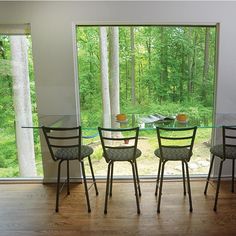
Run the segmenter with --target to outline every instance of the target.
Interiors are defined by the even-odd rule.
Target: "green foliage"
[[[209,60],[205,61],[206,33],[206,27],[158,26],[134,26],[135,42],[135,87],[136,101],[134,106],[131,101],[131,67],[130,26],[121,26],[119,30],[120,80],[120,96],[121,112],[130,115],[134,114],[145,115],[159,113],[165,115],[174,115],[180,112],[186,112],[189,118],[199,124],[210,125],[212,121],[215,75],[215,27],[210,27],[209,42]],[[102,124],[102,101],[100,73],[99,27],[77,27],[78,64],[79,72],[79,86],[81,113],[83,127],[96,127]],[[15,139],[14,120],[14,107],[12,95],[11,58],[9,36],[0,36],[0,148],[0,177],[14,177],[19,176]],[[34,126],[38,124],[34,77],[31,39],[29,35],[29,72]],[[36,162],[38,175],[42,175],[41,149],[38,131],[34,131]],[[204,129],[197,132],[201,132],[200,139],[211,132]],[[85,135],[96,135],[96,130],[86,131]],[[98,160],[102,157],[100,148],[95,155]],[[143,135],[153,135],[153,132],[143,131]],[[92,141],[97,142],[98,138],[96,136]],[[204,71],[206,62],[208,70]]]
[[[19,169],[18,165],[16,145],[15,134],[15,115],[14,110],[12,85],[11,58],[10,43],[9,36],[0,36],[0,177],[19,177]],[[32,50],[31,39],[28,35],[28,59],[29,73],[31,94],[31,98],[33,118],[33,122],[37,127],[38,121],[37,116],[37,112],[34,77],[33,66]],[[36,161],[37,170],[38,176],[42,176],[42,163],[40,143],[38,130],[34,130],[35,151]]]
[[[119,28],[119,49],[120,71],[120,96],[121,112],[129,114],[151,114],[160,113],[166,115],[174,115],[180,112],[186,112],[191,119],[197,118],[205,120],[205,123],[211,122],[214,96],[215,64],[215,27],[209,27],[210,31],[209,46],[209,60],[205,62],[205,41],[206,27],[158,26],[140,26],[134,27],[135,41],[135,80],[136,102],[134,106],[131,101],[131,59],[130,36],[130,27],[123,26]],[[99,69],[100,65],[98,27],[77,27],[77,40],[79,47],[78,53],[79,63],[81,110],[82,122],[83,126],[90,127],[95,127],[102,123],[102,104],[100,78],[100,73]],[[208,65],[207,77],[203,79],[204,69],[204,62]]]
[[[17,166],[17,161],[11,157],[16,156],[16,152],[13,148],[12,150],[12,146],[15,146],[15,140],[14,133],[10,133],[10,130],[9,130],[5,133],[1,133],[1,138],[0,147],[1,145],[0,154],[0,168],[6,168],[11,165]]]

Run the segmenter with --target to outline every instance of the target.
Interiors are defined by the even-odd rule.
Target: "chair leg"
[[[91,211],[89,198],[88,191],[87,182],[86,178],[85,169],[83,161],[80,161],[82,169],[83,178],[84,182],[85,193],[87,202],[88,212],[90,213]]]
[[[110,175],[111,175],[110,181],[110,185],[109,196],[112,197],[112,193],[113,179],[113,174],[114,166],[114,162],[112,162],[111,167],[111,171]]]
[[[110,173],[112,162],[109,162],[108,166],[107,175],[106,189],[105,198],[104,215],[105,214],[107,214],[107,204],[108,200],[109,188],[109,183]]]
[[[213,155],[211,161],[209,170],[206,182],[204,193],[206,196],[208,187],[209,182],[212,169],[215,157],[215,155]]]
[[[161,163],[161,158],[159,161],[159,165],[158,170],[156,183],[155,196],[157,196],[158,188],[159,181],[160,177]]]
[[[55,211],[58,212],[59,210],[59,201],[60,187],[60,178],[61,164],[63,161],[62,159],[58,164],[58,171],[57,182],[57,186],[56,201],[56,206]]]
[[[186,195],[186,190],[185,177],[185,172],[184,163],[182,160],[182,169],[183,181],[183,185],[184,195]]]
[[[217,205],[219,192],[220,186],[221,176],[223,164],[223,160],[221,160],[220,167],[219,168],[219,172],[217,186],[215,200],[214,206],[213,210],[216,211],[217,209]]]
[[[70,175],[69,172],[70,174],[69,167],[69,160],[67,160],[67,195],[70,195]]]
[[[193,211],[192,204],[191,189],[190,184],[190,180],[188,166],[188,164],[185,160],[184,162],[186,166],[186,174],[187,178],[188,192],[189,198],[190,212],[192,212]]]
[[[135,165],[134,162],[130,162],[132,167],[133,178],[134,186],[136,201],[137,209],[137,213],[140,214],[140,208],[138,194],[137,184],[136,175]]]
[[[162,167],[161,168],[161,173],[160,184],[159,193],[158,200],[157,213],[160,213],[160,207],[161,199],[162,191],[163,179],[164,173],[164,169],[165,163],[168,161],[165,161],[161,162]]]
[[[232,187],[231,190],[233,194],[234,192],[234,182],[235,168],[235,159],[232,159]]]
[[[141,192],[140,181],[139,177],[137,164],[136,159],[134,163],[135,165],[136,176],[138,188],[139,196],[141,196]]]
[[[95,187],[96,195],[98,195],[98,193],[99,195],[98,190],[95,177],[93,169],[91,159],[89,155],[88,158],[90,168],[93,181],[94,187]]]

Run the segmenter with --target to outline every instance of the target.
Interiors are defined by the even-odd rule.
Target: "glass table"
[[[140,130],[155,130],[156,126],[168,127],[172,127],[172,128],[197,126],[199,128],[219,128],[223,125],[230,125],[235,126],[235,123],[229,124],[230,123],[224,124],[213,124],[209,121],[205,119],[195,118],[188,119],[187,121],[183,122],[178,121],[176,118],[161,120],[147,122],[143,122],[142,118],[146,116],[138,114],[127,114],[127,121],[115,121],[119,124],[121,128],[132,127],[140,127]],[[21,128],[41,128],[42,126],[57,127],[69,127],[76,126],[79,122],[79,117],[76,115],[44,115],[39,117],[39,123],[32,126],[28,126],[27,124],[21,124]],[[98,125],[95,127],[90,127],[85,124],[87,122],[82,122],[82,126],[83,130],[97,130]]]
[[[136,126],[140,126],[140,137],[139,146],[143,153],[143,154],[139,161],[140,175],[145,175],[152,176],[156,175],[157,161],[153,156],[153,150],[156,146],[155,126],[176,127],[181,127],[196,126],[199,128],[197,134],[196,151],[192,159],[190,171],[191,175],[206,174],[208,168],[210,157],[209,147],[211,146],[212,132],[218,131],[222,124],[217,125],[200,119],[189,119],[188,122],[179,122],[175,119],[167,121],[159,121],[145,124],[145,127],[140,121],[141,115],[135,115],[129,114],[126,122],[121,122],[120,125],[121,128]],[[43,116],[39,116],[39,123],[32,126],[27,126],[27,124],[22,124],[22,128],[32,128],[39,129],[43,126],[66,127],[70,127],[77,126],[79,119],[77,115],[45,115]],[[104,160],[100,158],[101,152],[96,150],[100,148],[99,141],[99,137],[97,127],[88,127],[82,123],[84,143],[93,145],[95,152],[94,157],[97,161],[95,167],[97,176],[104,176],[106,173],[105,162],[103,166]],[[166,175],[179,175],[180,171],[179,166],[170,166],[169,171],[168,169]],[[125,174],[121,171],[127,167],[123,167],[117,170],[117,175],[122,177]],[[221,134],[216,136],[220,138]],[[232,125],[228,123],[227,125]]]

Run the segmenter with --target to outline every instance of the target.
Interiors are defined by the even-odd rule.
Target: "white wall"
[[[169,2],[163,1],[159,2],[135,1],[127,2],[123,1],[119,2],[56,2],[0,2],[0,23],[10,24],[25,23],[30,23],[33,46],[33,52],[39,115],[76,114],[76,99],[73,48],[73,23],[82,24],[213,24],[220,23],[219,62],[217,100],[216,112],[219,116],[226,113],[236,114],[236,108],[235,104],[236,98],[235,88],[236,72],[236,29],[235,25],[236,19],[236,2],[205,2],[201,1],[197,2]],[[46,163],[47,158],[45,153],[44,157],[45,171],[45,179],[49,179],[55,174],[55,169],[51,163]]]

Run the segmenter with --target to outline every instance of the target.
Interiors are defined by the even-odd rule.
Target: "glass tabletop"
[[[140,130],[154,130],[156,126],[176,128],[181,127],[189,127],[196,126],[199,128],[218,128],[223,126],[221,125],[230,125],[235,126],[236,122],[231,124],[227,123],[228,124],[213,124],[212,122],[205,119],[197,118],[190,118],[185,121],[179,121],[174,117],[168,117],[164,119],[155,119],[154,115],[148,116],[137,114],[128,114],[125,121],[116,121],[119,125],[120,128],[136,127],[140,127]],[[34,124],[32,127],[26,124],[22,124],[22,128],[41,128],[42,126],[55,127],[71,127],[76,126],[79,122],[79,117],[76,115],[43,115],[39,116],[39,120],[38,124]],[[86,125],[86,122],[82,122],[82,128],[85,130],[97,130],[97,126],[102,126],[102,122],[96,126],[92,127]]]

